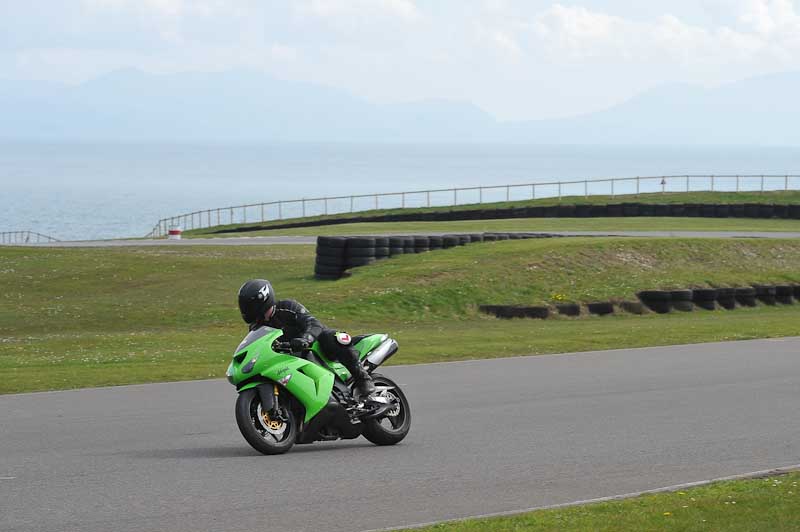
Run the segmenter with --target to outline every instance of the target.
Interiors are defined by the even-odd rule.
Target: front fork
[[[280,386],[275,383],[265,383],[258,386],[257,389],[262,406],[262,410],[266,412],[270,419],[286,421],[287,419],[280,404]]]

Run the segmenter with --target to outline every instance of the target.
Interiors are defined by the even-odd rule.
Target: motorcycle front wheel
[[[377,394],[387,398],[396,406],[388,411],[386,415],[379,418],[364,421],[363,434],[366,439],[377,445],[393,445],[403,440],[410,430],[411,416],[409,404],[403,392],[395,382],[380,374],[374,373],[372,377],[375,385],[379,390],[383,387],[389,388]]]
[[[261,400],[256,389],[251,388],[240,393],[236,400],[235,412],[237,424],[241,433],[247,442],[256,450],[266,455],[282,454],[290,450],[294,444],[297,436],[297,424],[295,416],[291,409],[287,407],[282,408],[283,419],[271,419],[268,412],[262,409]]]

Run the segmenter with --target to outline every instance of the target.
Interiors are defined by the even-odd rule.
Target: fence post
[[[306,217],[306,198],[302,199],[302,217]]]
[[[279,218],[277,219],[281,220],[283,219],[282,210],[282,208],[283,202],[281,201],[278,202]]]
[[[454,188],[453,191],[453,206],[456,206],[457,204],[457,189]]]
[[[761,175],[760,186],[762,194],[764,191],[764,175]]]
[[[685,176],[686,184],[686,192],[689,192],[689,176],[687,175]]]
[[[785,186],[784,190],[787,191],[788,191],[788,175],[785,175]]]
[[[531,186],[532,194],[532,198],[530,199],[534,200],[536,199],[535,190],[536,186],[537,185],[533,184]]]
[[[740,176],[738,175],[736,175],[736,192],[739,192],[740,190]]]
[[[405,193],[402,193],[401,196],[401,208],[405,208]]]
[[[243,216],[242,214],[243,223],[247,223],[246,212],[246,206],[243,206],[242,208]]]
[[[714,192],[715,186],[715,176],[713,175],[711,175],[711,191]]]
[[[588,198],[588,180],[584,180],[584,194],[585,198]]]
[[[328,215],[328,197],[324,198],[324,214],[327,215]]]
[[[426,206],[429,207],[430,207],[430,191],[427,191],[426,194]]]
[[[615,180],[613,179],[611,179],[611,197],[614,198],[615,196]]]
[[[510,201],[510,186],[506,186],[506,200],[507,202]]]
[[[559,181],[558,186],[558,200],[560,203],[561,199],[562,192],[561,188],[561,184]]]
[[[260,205],[261,217],[261,222],[264,222],[265,220],[265,207],[263,203]]]
[[[352,213],[354,209],[354,197],[352,196],[350,196],[350,212]]]
[[[640,176],[637,176],[636,179],[636,196],[638,197],[640,193]]]
[[[483,187],[479,187],[479,203],[482,204],[483,202]]]
[[[379,202],[379,198],[378,194],[375,194],[374,200],[374,204],[375,210],[378,210]]]

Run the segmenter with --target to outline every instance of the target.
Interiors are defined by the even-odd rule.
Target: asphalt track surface
[[[800,338],[792,338],[434,364],[385,368],[384,372],[401,383],[412,404],[412,429],[405,441],[395,447],[376,447],[362,439],[297,446],[287,455],[268,457],[253,452],[239,434],[233,416],[234,389],[221,380],[0,396],[0,531],[163,531],[274,530],[353,531],[410,524],[596,498],[800,463]]]
[[[259,245],[282,244],[312,244],[316,242],[316,236],[256,236],[249,237],[192,238],[179,240],[151,239],[79,241],[67,241],[43,243],[32,243],[26,245],[32,247],[118,247],[141,246],[192,246],[215,245]],[[613,236],[636,237],[670,237],[693,238],[800,238],[800,232],[759,232],[737,231],[548,231],[544,233],[562,236]],[[435,234],[460,234],[458,233],[437,233],[425,232],[424,235]],[[380,233],[384,236],[389,236],[395,233]],[[424,234],[411,232],[404,235]]]

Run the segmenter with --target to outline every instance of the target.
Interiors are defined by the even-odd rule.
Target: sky
[[[470,101],[503,121],[564,117],[603,109],[665,83],[687,83],[712,86],[767,73],[800,70],[800,0],[673,0],[665,2],[619,0],[529,1],[491,0],[55,0],[0,0],[0,78],[45,80],[78,83],[121,68],[136,68],[151,72],[214,71],[242,68],[261,70],[279,78],[314,82],[341,88],[374,102],[390,103],[429,99]]]

